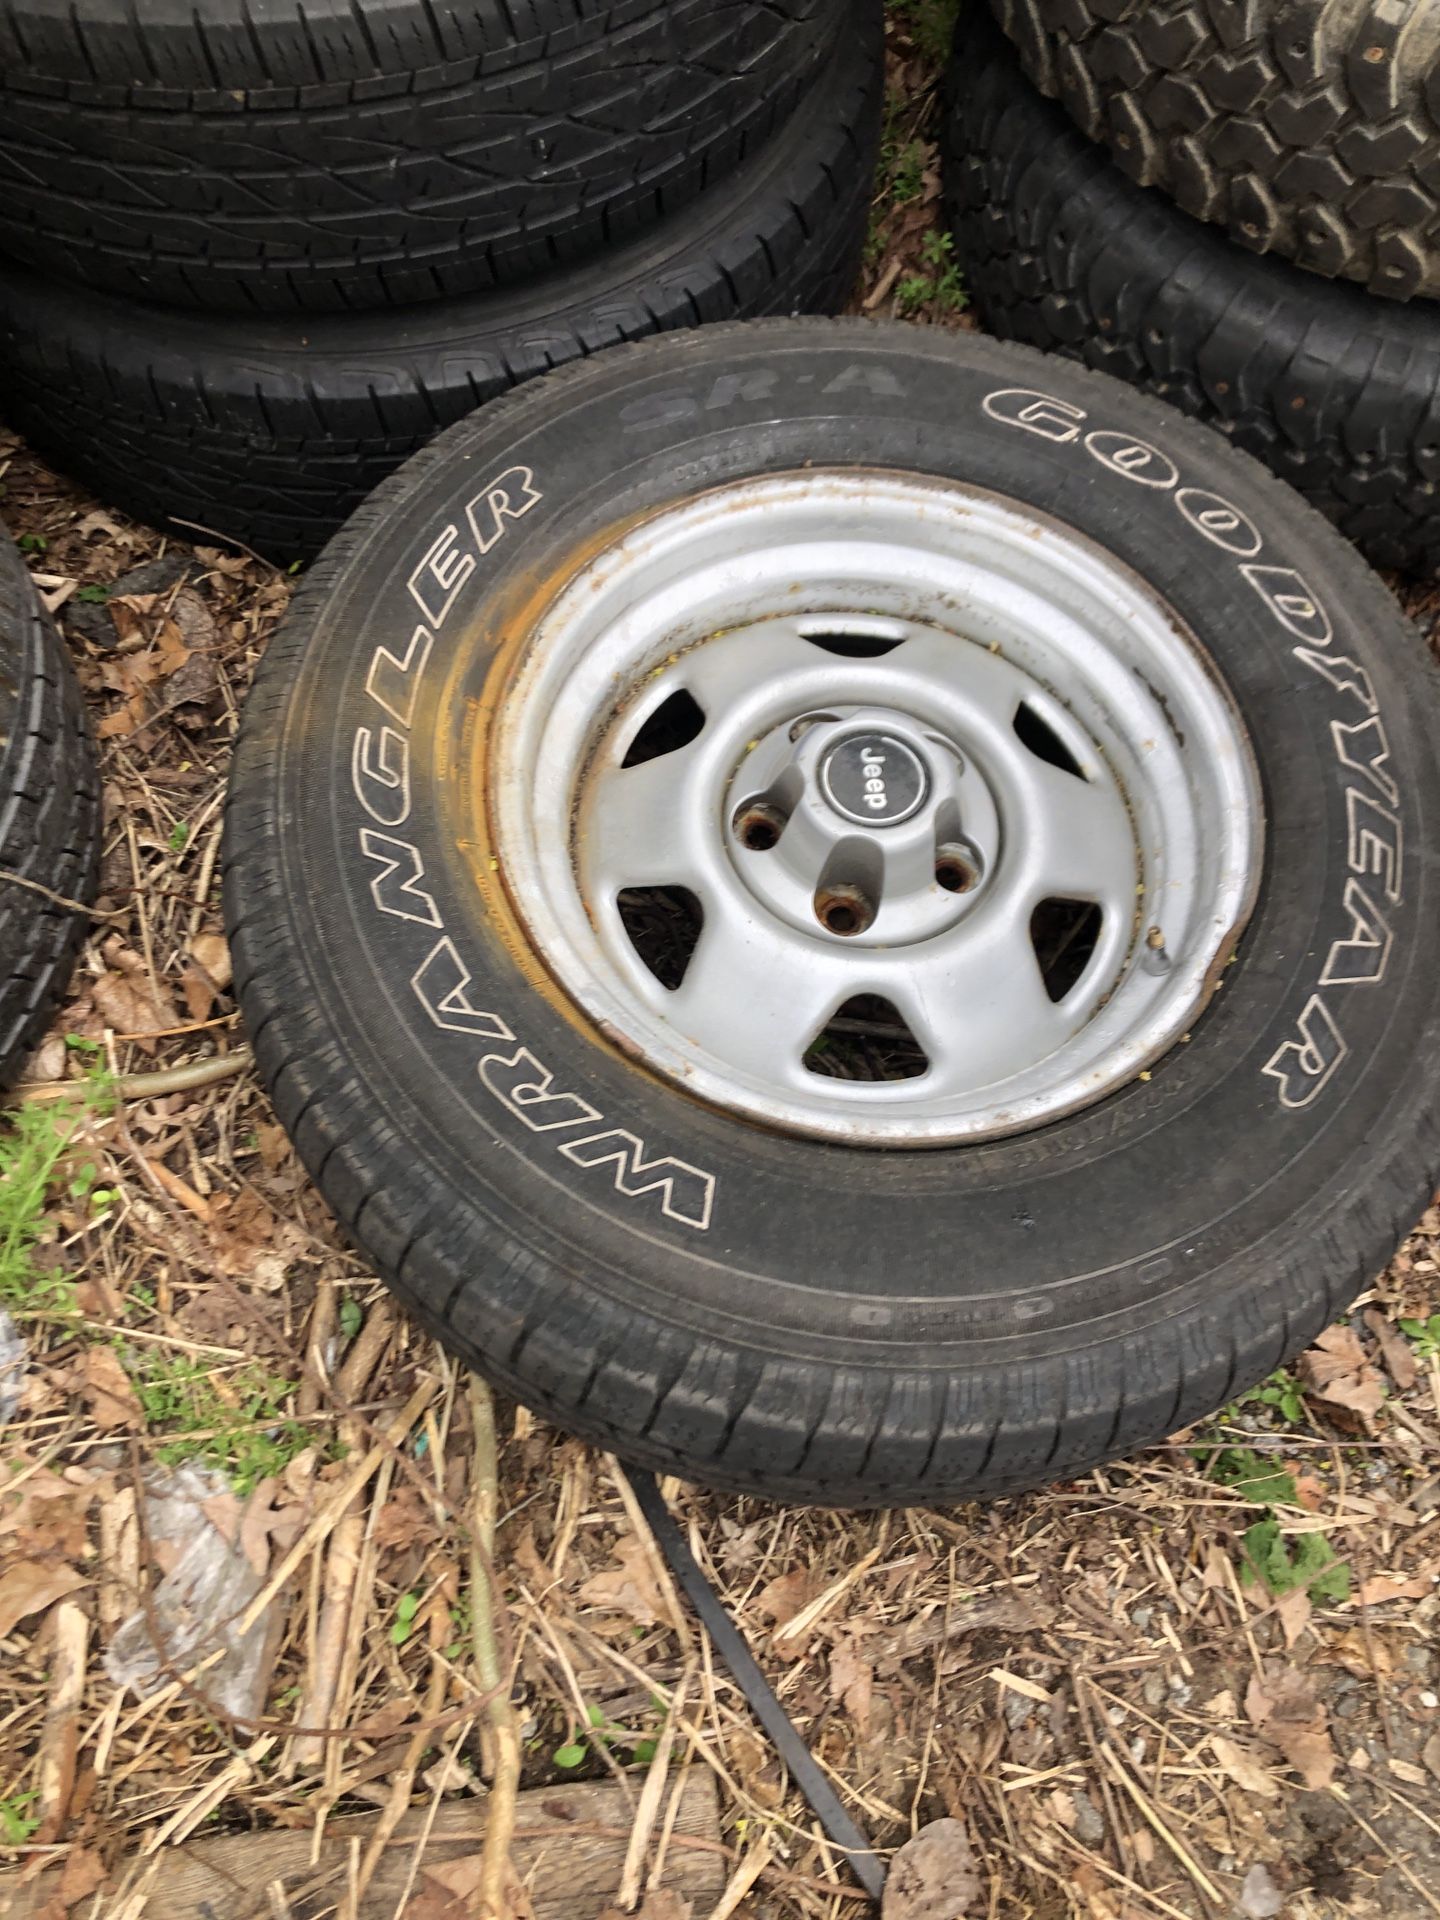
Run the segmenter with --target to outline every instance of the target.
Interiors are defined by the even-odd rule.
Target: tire
[[[1077,358],[1151,392],[1221,430],[1302,493],[1377,565],[1430,576],[1440,562],[1440,311],[1423,302],[1404,307],[1375,301],[1358,288],[1317,279],[1284,261],[1247,254],[1152,191],[1137,187],[1030,86],[1013,51],[983,15],[966,13],[957,42],[942,151],[948,217],[977,314],[994,334]]]
[[[136,7],[121,0],[5,0],[0,7],[0,249],[41,271],[144,301],[244,311],[338,310],[413,303],[522,279],[640,233],[723,179],[782,125],[822,67],[844,11],[835,0],[538,0],[437,9],[424,0],[303,0],[288,8],[255,8],[240,0]]]
[[[1432,939],[1440,877],[1428,851],[1440,826],[1433,663],[1378,581],[1304,504],[1218,438],[1112,380],[973,335],[846,321],[771,321],[626,346],[549,377],[446,433],[375,493],[308,576],[263,661],[241,724],[225,825],[224,906],[243,1012],[274,1107],[339,1220],[411,1310],[464,1361],[552,1419],[648,1467],[778,1498],[860,1506],[999,1494],[1074,1474],[1195,1420],[1299,1351],[1385,1262],[1432,1192],[1440,1144],[1433,1062],[1440,1012]],[[739,486],[854,489],[857,466],[878,500],[910,474],[973,490],[909,523],[960,542],[973,515],[1034,515],[1016,586],[1058,540],[1077,540],[1108,580],[1136,578],[1166,635],[1193,628],[1250,744],[1264,801],[1263,862],[1244,935],[1218,948],[1224,987],[1163,1056],[1078,1112],[976,1143],[880,1152],[738,1117],[582,1010],[564,958],[540,962],[529,930],[538,900],[496,836],[533,789],[504,783],[524,733],[516,702],[577,683],[518,663],[517,649],[569,619],[606,620],[654,516],[682,504],[734,542]],[[894,638],[827,647],[832,625],[882,633],[912,587],[904,568],[879,584],[854,556],[867,521],[854,496],[816,551],[855,576],[815,605],[824,651],[887,655]],[[721,565],[722,544],[693,575],[761,607],[796,605],[788,574]],[[692,658],[677,602],[657,586],[653,614],[620,614],[673,675]],[[741,1039],[804,986],[799,966],[734,996]],[[536,821],[571,819],[572,789],[541,753]],[[583,857],[594,815],[581,806],[545,858]],[[1173,747],[1209,782],[1200,742],[1167,707]],[[820,657],[831,686],[882,665]],[[582,667],[607,703],[622,700],[599,654]],[[933,618],[982,618],[961,589]]]
[[[514,385],[612,343],[713,321],[795,311],[837,312],[848,297],[863,246],[881,93],[881,33],[867,0],[854,0],[850,31],[824,80],[767,150],[680,215],[593,263],[515,289],[429,304],[406,314],[242,321],[130,307],[17,273],[0,279],[0,362],[9,421],[49,458],[137,517],[235,539],[282,564],[312,557],[377,483],[436,432]]]
[[[11,538],[0,528],[0,1086],[12,1085],[63,991],[86,923],[78,904],[94,899],[99,857],[99,781],[76,684],[55,628],[40,602]]]
[[[1384,0],[1248,0],[1221,7],[1183,0],[991,0],[997,17],[1019,49],[1027,74],[1049,96],[1059,99],[1088,138],[1104,143],[1135,182],[1162,188],[1193,216],[1221,224],[1245,248],[1278,253],[1319,274],[1364,282],[1374,293],[1399,300],[1440,295],[1440,14],[1428,4],[1399,9]]]

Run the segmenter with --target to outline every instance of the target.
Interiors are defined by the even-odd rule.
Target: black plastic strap
[[[628,1480],[666,1560],[718,1652],[830,1840],[845,1855],[859,1883],[878,1901],[885,1887],[885,1870],[866,1838],[852,1820],[784,1710],[738,1630],[700,1568],[664,1500],[653,1474],[626,1466]]]

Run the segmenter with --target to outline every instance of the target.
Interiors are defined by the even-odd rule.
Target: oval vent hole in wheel
[[[628,748],[621,767],[631,767],[677,750],[691,743],[704,728],[706,716],[691,694],[683,688],[670,695],[645,721]]]
[[[918,1077],[929,1070],[929,1058],[897,1009],[880,995],[859,995],[844,1002],[812,1042],[804,1057],[805,1068],[818,1075],[855,1081],[891,1081]]]
[[[702,932],[705,917],[700,902],[688,889],[676,885],[624,889],[617,895],[617,905],[624,928],[639,958],[663,986],[673,991],[681,984]]]
[[[803,637],[811,644],[832,654],[846,658],[872,658],[884,656],[903,643],[901,638],[872,634],[837,632],[806,632]]]
[[[1013,727],[1016,734],[1026,748],[1040,759],[1081,779],[1085,778],[1082,768],[1056,732],[1030,704],[1022,703],[1014,716]]]
[[[1061,1002],[1079,982],[1095,951],[1103,923],[1103,912],[1097,904],[1054,897],[1043,900],[1031,916],[1030,935],[1046,991],[1052,1002]]]

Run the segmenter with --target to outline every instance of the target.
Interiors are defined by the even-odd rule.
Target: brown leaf
[[[192,957],[219,990],[227,990],[233,982],[233,967],[227,942],[221,933],[201,933],[190,943],[189,950]]]
[[[1360,1605],[1374,1605],[1396,1600],[1426,1598],[1435,1590],[1436,1582],[1435,1562],[1421,1568],[1413,1575],[1409,1576],[1396,1572],[1383,1571],[1370,1576],[1361,1584],[1355,1597]]]
[[[882,1900],[882,1920],[960,1920],[977,1911],[982,1898],[981,1876],[965,1825],[959,1819],[944,1818],[922,1829],[893,1857]]]
[[[1211,1737],[1210,1746],[1221,1769],[1236,1784],[1246,1791],[1267,1798],[1277,1797],[1279,1789],[1274,1779],[1250,1752],[1222,1736],[1216,1735]]]
[[[1418,1376],[1418,1366],[1409,1344],[1385,1316],[1374,1308],[1369,1308],[1363,1315],[1364,1322],[1378,1343],[1387,1369],[1399,1390],[1404,1391],[1414,1386]]]
[[[760,1611],[770,1617],[777,1628],[788,1625],[822,1590],[820,1578],[812,1569],[800,1568],[772,1579],[757,1595],[756,1603]]]
[[[27,1560],[11,1565],[0,1577],[0,1640],[6,1639],[20,1620],[47,1608],[57,1600],[85,1584],[81,1575],[64,1563]]]
[[[1245,1712],[1252,1722],[1312,1790],[1327,1787],[1332,1781],[1338,1763],[1327,1728],[1327,1714],[1310,1685],[1299,1672],[1272,1661],[1266,1667],[1263,1682],[1252,1674],[1245,1696]]]
[[[106,1869],[98,1853],[84,1845],[74,1845],[68,1853],[61,1876],[57,1897],[67,1911],[93,1893],[106,1879]]]
[[[1293,1647],[1309,1625],[1312,1617],[1312,1607],[1308,1592],[1304,1587],[1298,1587],[1280,1596],[1275,1602],[1275,1610],[1281,1626],[1287,1650]]]
[[[103,1431],[142,1431],[145,1424],[143,1412],[133,1386],[116,1353],[109,1347],[97,1346],[88,1349],[78,1368],[79,1389],[94,1423]]]
[[[119,1034],[136,1040],[148,1052],[154,1053],[153,1036],[168,1031],[180,1024],[178,1013],[167,992],[139,972],[111,970],[90,984],[92,999],[104,1022]]]
[[[1373,1416],[1383,1404],[1385,1396],[1384,1385],[1378,1370],[1369,1362],[1358,1338],[1351,1327],[1341,1325],[1326,1329],[1298,1363],[1299,1376],[1320,1399],[1358,1413],[1367,1418]]]
[[[648,1563],[644,1547],[638,1539],[628,1537],[617,1542],[613,1554],[619,1566],[596,1573],[580,1588],[579,1598],[588,1604],[624,1613],[644,1626],[669,1622],[670,1614],[665,1599]]]
[[[829,1657],[830,1696],[842,1704],[862,1737],[867,1734],[873,1694],[874,1670],[870,1662],[861,1656],[853,1638],[847,1637],[837,1642]]]

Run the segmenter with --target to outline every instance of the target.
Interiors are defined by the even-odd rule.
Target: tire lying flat
[[[965,278],[985,327],[1000,336],[1069,355],[1158,395],[1219,429],[1299,490],[1377,565],[1430,576],[1440,563],[1440,306],[1375,301],[1359,288],[1318,278],[1278,258],[1255,256],[1231,245],[1221,231],[1177,211],[1159,192],[1137,187],[1030,85],[1012,48],[983,15],[967,10],[957,36],[943,149],[946,204]]]
[[[1432,939],[1440,878],[1427,850],[1440,826],[1433,664],[1379,583],[1303,502],[1217,438],[1111,380],[980,337],[850,322],[794,321],[705,330],[617,350],[548,378],[449,431],[376,493],[309,576],[264,658],[243,719],[225,825],[225,910],[243,1011],[276,1109],[337,1215],[408,1306],[464,1360],[555,1420],[652,1467],[788,1499],[857,1505],[997,1494],[1074,1473],[1199,1417],[1303,1347],[1386,1259],[1432,1193],[1440,1140],[1432,1062],[1440,1015]],[[1230,771],[1264,796],[1248,925],[1215,947],[1222,986],[1175,1044],[1108,1094],[1035,1130],[1001,1112],[993,1139],[915,1151],[851,1147],[816,1125],[754,1124],[588,1013],[562,946],[535,958],[543,897],[569,898],[597,830],[547,750],[594,690],[544,647],[578,617],[607,622],[595,645],[650,648],[661,676],[689,672],[687,594],[740,595],[826,675],[827,702],[891,687],[917,640],[912,579],[894,579],[863,500],[903,496],[906,480],[933,491],[905,524],[943,546],[1012,513],[1033,527],[1020,549],[980,548],[929,607],[953,659],[1000,675],[976,582],[1039,643],[1090,603],[1034,617],[1039,560],[1134,595],[1187,657],[1249,743]],[[796,564],[833,566],[848,585],[798,600],[763,529],[851,500]],[[706,743],[729,709],[691,702],[700,715],[646,750],[597,749],[591,767],[649,772]],[[737,1045],[801,996],[808,968],[736,988]],[[1157,708],[1148,746],[1200,786],[1213,778],[1175,715]],[[652,546],[674,571],[636,614],[610,619],[611,601]],[[1129,949],[1126,980],[1191,964],[1175,928]],[[1026,766],[1079,801],[1102,767],[1064,766],[1041,738]],[[852,1118],[872,1094],[904,1114],[907,1084],[849,1088],[810,1075]],[[629,844],[663,869],[675,817],[657,812]],[[1022,834],[975,911],[1027,872]],[[986,749],[960,742],[949,774],[975,774]],[[710,549],[664,544],[689,513]],[[736,636],[723,619],[696,640],[695,660]],[[505,785],[533,747],[539,787]],[[1058,738],[1077,714],[1042,698]],[[517,816],[537,846],[507,857]],[[842,944],[810,924],[827,968]],[[603,681],[596,725],[625,692]],[[690,967],[705,966],[710,898]],[[780,489],[768,521],[744,501]],[[768,640],[753,670],[768,701]],[[1132,672],[1117,697],[1145,700]]]
[[[436,9],[425,0],[299,0],[290,8],[252,7],[243,0],[148,0],[143,10],[116,0],[5,0],[0,7],[0,249],[44,272],[142,300],[253,311],[394,306],[514,281],[635,234],[725,177],[782,125],[823,65],[845,10],[834,0],[542,0]]]
[[[1244,5],[1213,7],[1202,0],[992,0],[994,13],[1014,41],[1032,82],[1064,105],[1088,139],[1104,143],[1123,169],[1141,185],[1161,187],[1191,215],[1223,225],[1240,245],[1285,256],[1322,275],[1366,282],[1373,292],[1395,299],[1440,295],[1440,12],[1428,4],[1398,9],[1384,0],[1247,0]]]
[[[36,594],[22,559],[8,535],[0,528],[0,1085],[9,1086],[16,1078],[65,987],[86,920],[74,904],[93,899],[99,857],[99,782],[77,687],[57,633]]]
[[[849,294],[863,245],[881,97],[881,34],[869,0],[852,0],[842,45],[792,121],[762,152],[680,214],[597,260],[517,288],[429,303],[406,313],[247,319],[175,313],[88,296],[20,272],[0,277],[0,372],[7,418],[47,457],[138,517],[235,538],[282,564],[311,557],[376,484],[442,427],[522,381],[615,342],[707,322],[777,313],[838,311]]]

